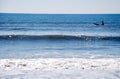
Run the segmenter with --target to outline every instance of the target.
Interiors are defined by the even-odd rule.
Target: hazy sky
[[[75,13],[79,14],[90,13],[120,13],[120,0],[0,0],[0,12],[19,13]]]

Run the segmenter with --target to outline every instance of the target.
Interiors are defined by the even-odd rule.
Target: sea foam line
[[[108,58],[104,59],[90,59],[74,58],[47,58],[45,59],[0,59],[0,69],[5,70],[17,70],[15,69],[20,70],[52,70],[65,69],[69,70],[68,69],[70,70],[79,69],[85,70],[86,69],[104,69],[102,70],[109,69],[113,69],[120,70],[120,58],[110,58],[106,59]]]

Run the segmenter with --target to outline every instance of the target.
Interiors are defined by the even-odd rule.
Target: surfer
[[[104,26],[104,22],[103,19],[101,25]],[[100,24],[96,23],[92,23],[97,26]]]
[[[104,22],[103,19],[101,25],[105,26],[104,25]]]

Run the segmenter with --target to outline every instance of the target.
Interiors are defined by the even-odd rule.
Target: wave
[[[74,36],[76,35],[0,35],[0,39],[9,40],[35,40],[44,39],[57,40],[109,40],[120,41],[120,36],[92,36],[80,35]]]
[[[92,21],[91,23],[89,22],[0,22],[0,24],[92,24]]]

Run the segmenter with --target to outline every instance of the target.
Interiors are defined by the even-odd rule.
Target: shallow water
[[[0,71],[0,76],[1,74],[0,78],[3,79],[22,79],[20,78],[24,79],[28,78],[26,79],[34,79],[32,78],[37,79],[89,79],[87,78],[92,79],[119,79],[120,77],[119,72],[120,74],[120,71],[112,70],[79,70],[81,71],[75,70],[66,70],[62,71],[64,70],[54,71],[22,71],[16,70],[18,71],[12,70],[8,71]]]

